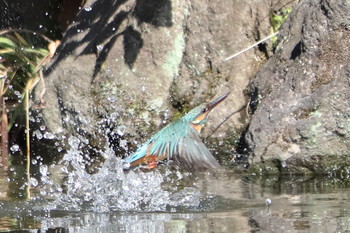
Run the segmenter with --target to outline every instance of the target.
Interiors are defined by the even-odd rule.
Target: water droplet
[[[15,91],[14,94],[17,95],[18,98],[22,98],[22,95],[19,91]]]
[[[61,169],[61,170],[63,173],[67,173],[68,175],[68,171],[67,167],[63,166]]]
[[[14,152],[18,152],[20,149],[19,145],[15,144],[10,147],[10,151]]]
[[[132,166],[128,163],[124,163],[123,165],[123,169],[126,170],[127,170]]]
[[[39,25],[40,30],[42,27],[43,29],[43,25]]]
[[[45,125],[41,125],[40,128],[41,131],[44,131],[46,129]]]
[[[51,133],[47,132],[45,132],[43,137],[46,139],[54,139],[55,137],[55,135]]]
[[[43,165],[41,166],[40,166],[39,170],[42,176],[44,176],[44,177],[48,175],[48,167],[49,166]]]
[[[36,130],[33,132],[33,136],[40,140],[40,139],[44,138],[43,137],[42,133],[38,130]]]
[[[116,102],[116,98],[113,96],[109,97],[107,97],[107,100],[111,103],[115,103]]]
[[[80,143],[80,141],[77,137],[71,136],[68,140],[68,144],[73,148],[78,148]]]
[[[126,130],[126,126],[119,126],[117,129],[117,133],[119,136],[123,136]]]
[[[85,11],[90,12],[92,9],[92,7],[88,6],[84,8]]]
[[[29,181],[29,184],[33,187],[34,187],[38,186],[38,182],[37,179],[36,179],[32,177],[31,177]]]
[[[102,45],[97,45],[96,47],[98,51],[102,51],[103,47]]]

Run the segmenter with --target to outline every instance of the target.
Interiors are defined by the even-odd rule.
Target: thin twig
[[[276,32],[272,34],[253,44],[244,49],[239,52],[232,55],[224,59],[223,62],[225,62],[232,59],[249,50],[263,42],[277,35],[280,32]]]
[[[237,110],[233,112],[224,119],[211,133],[211,134],[206,137],[206,139],[207,139],[213,135],[225,122],[235,114],[240,112],[246,108],[247,106],[247,104],[246,104],[242,106]]]
[[[8,30],[4,30],[0,31],[0,35],[3,35],[8,33],[17,32],[24,32],[29,33],[36,34],[40,36],[45,40],[49,42],[53,41],[47,37],[46,36],[42,34],[31,30],[25,29],[6,29]]]
[[[25,97],[26,123],[26,147],[27,169],[27,199],[30,199],[30,160],[30,135],[29,116],[29,92],[30,92],[27,88],[25,95],[26,95]]]

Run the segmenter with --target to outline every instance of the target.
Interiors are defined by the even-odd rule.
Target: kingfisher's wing
[[[177,162],[182,166],[188,169],[201,169],[205,168],[206,169],[210,169],[219,168],[220,165],[205,145],[201,140],[198,132],[192,128],[191,128],[186,136],[179,140],[178,145],[178,153],[173,159]]]
[[[143,162],[143,158],[146,156],[155,156],[158,160],[171,159],[178,153],[177,148],[177,144],[179,139],[183,137],[187,134],[187,129],[182,121],[178,121],[168,125],[154,135],[150,139],[137,149],[135,153],[124,159],[124,162],[133,166]]]
[[[159,160],[168,159],[173,159],[178,153],[178,143],[180,139],[184,137],[187,133],[188,129],[187,125],[183,122],[182,121],[178,121],[165,127],[151,138],[152,142],[149,153],[151,155],[158,156]]]
[[[153,156],[157,158],[157,160],[172,159],[178,163],[179,165],[188,169],[215,168],[220,168],[219,164],[205,145],[201,140],[199,133],[186,122],[179,121],[165,127],[144,144],[132,155],[124,159],[125,162],[133,166],[143,162],[143,158],[146,156]]]

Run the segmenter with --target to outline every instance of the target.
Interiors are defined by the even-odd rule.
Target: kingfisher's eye
[[[203,113],[207,112],[207,108],[203,108],[205,109],[202,109],[202,113]]]

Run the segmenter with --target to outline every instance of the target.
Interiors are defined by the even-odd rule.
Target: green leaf
[[[30,46],[26,40],[18,33],[15,32],[14,34],[16,38],[22,45],[26,46]]]
[[[7,48],[16,48],[17,46],[13,41],[5,37],[0,37],[0,47]]]
[[[36,54],[44,56],[48,54],[48,51],[44,49],[38,49],[26,48],[25,47],[24,52]]]
[[[15,51],[15,50],[10,48],[5,48],[7,49],[0,49],[0,56],[1,54],[14,53]]]

